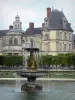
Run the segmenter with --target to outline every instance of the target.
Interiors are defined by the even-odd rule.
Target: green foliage
[[[59,62],[60,66],[61,64],[62,70],[63,68],[66,64],[66,55],[64,54],[58,54]]]
[[[0,59],[0,65],[3,65],[3,62],[4,58],[1,54]]]
[[[74,70],[75,68],[75,54],[73,54],[72,57],[72,62],[74,66]]]
[[[68,66],[70,68],[71,65],[73,65],[75,69],[75,54],[73,53],[67,53],[65,54],[59,54],[55,56],[49,55],[45,55],[39,56],[39,65],[42,66],[46,66],[50,67],[50,65],[56,65],[57,68],[57,65],[61,65],[62,68],[66,66]],[[18,66],[23,65],[23,56],[8,55],[7,55],[1,55],[0,58],[0,65],[3,66],[8,66],[6,67],[14,66]],[[36,61],[34,56],[30,56],[30,58],[28,58],[28,66],[30,66],[34,64],[35,68],[37,68],[37,66]]]
[[[9,66],[18,66],[23,65],[23,57],[21,56],[8,55],[4,56],[0,56],[0,65]]]
[[[72,60],[73,54],[67,53],[69,54],[65,54],[66,58],[66,63],[70,70],[70,67],[73,63],[73,58]]]
[[[42,55],[40,62],[41,61],[42,61],[42,65],[48,65],[46,66],[52,65],[56,65],[56,69],[58,64],[59,65],[62,67],[63,70],[63,67],[68,66],[70,69],[71,64],[72,66],[73,64],[75,69],[75,54],[71,53],[68,53],[64,54],[59,54],[55,56],[49,55]]]
[[[48,66],[52,65],[52,55],[42,55],[41,58],[41,60],[40,60],[42,64],[43,65],[47,65]]]

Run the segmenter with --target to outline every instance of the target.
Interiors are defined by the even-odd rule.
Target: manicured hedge
[[[8,55],[5,55],[7,56],[0,56],[0,65],[9,66],[18,66],[23,65],[23,56],[16,56],[10,55],[12,56]]]
[[[44,66],[50,68],[50,65],[56,65],[56,69],[58,65],[62,67],[62,68],[66,66],[68,66],[70,68],[71,65],[74,66],[74,70],[75,68],[75,54],[73,53],[67,53],[65,54],[59,54],[55,56],[49,55],[43,55],[40,57],[39,58],[39,64],[40,66]],[[1,55],[0,58],[0,65],[3,66],[10,66],[8,67],[13,66],[23,66],[23,56],[7,55],[3,56],[5,55]]]
[[[60,66],[62,67],[62,68],[66,66],[68,66],[70,68],[71,65],[74,66],[74,70],[75,68],[75,54],[73,53],[68,53],[64,54],[59,54],[55,56],[50,55],[46,55],[41,57],[42,65],[45,66],[43,65],[50,67],[50,65],[56,65],[56,69],[58,64]]]

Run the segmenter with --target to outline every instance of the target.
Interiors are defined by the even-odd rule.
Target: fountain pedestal
[[[42,85],[35,83],[36,79],[36,78],[41,77],[45,75],[47,75],[48,72],[46,71],[36,71],[32,72],[24,71],[19,71],[21,72],[17,72],[17,74],[23,77],[26,77],[28,81],[28,82],[21,86],[21,90],[24,91],[31,92],[35,92],[39,91],[43,89]]]
[[[17,73],[19,76],[26,77],[28,81],[28,82],[21,86],[21,90],[24,91],[31,92],[35,91],[33,92],[38,91],[42,90],[42,85],[37,84],[35,83],[36,79],[36,78],[41,77],[47,75],[47,71],[38,71],[39,67],[38,64],[39,64],[38,60],[39,59],[37,53],[38,54],[39,53],[39,49],[37,48],[26,48],[25,47],[24,52],[25,50],[30,53],[29,54],[27,61],[26,59],[27,63],[26,69],[27,68],[26,70],[23,70]],[[25,61],[25,63],[26,63],[26,62]],[[38,58],[38,59],[37,59],[37,58]]]
[[[21,86],[21,91],[34,92],[36,92],[42,90],[42,85],[37,84],[33,83],[25,83],[25,84]]]

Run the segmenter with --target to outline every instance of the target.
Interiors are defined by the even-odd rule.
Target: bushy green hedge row
[[[71,65],[74,66],[75,69],[75,54],[73,53],[68,53],[66,54],[59,54],[55,56],[49,55],[42,55],[39,59],[39,63],[41,67],[42,65],[45,66],[49,66],[50,68],[50,65],[56,65],[56,68],[58,64],[59,65],[63,68],[64,66],[68,66],[70,68]],[[23,66],[23,56],[7,55],[3,56],[4,55],[0,56],[0,65],[7,66],[21,66],[19,65]]]
[[[0,65],[9,66],[18,66],[23,65],[23,56],[16,56],[10,55],[6,55],[4,56],[0,56]]]
[[[59,54],[55,56],[50,55],[46,55],[42,56],[40,61],[42,62],[42,65],[47,65],[48,66],[52,65],[56,65],[56,68],[58,64],[59,65],[63,68],[64,66],[68,66],[70,68],[71,65],[74,66],[74,70],[75,68],[75,54],[73,53],[67,53],[65,54]]]

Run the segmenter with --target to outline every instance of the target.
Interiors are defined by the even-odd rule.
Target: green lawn
[[[46,76],[43,77],[57,78],[75,78],[75,72],[71,71],[72,72],[64,71],[53,71],[49,72],[50,73]]]
[[[15,77],[12,72],[0,72],[0,78],[15,78]]]

